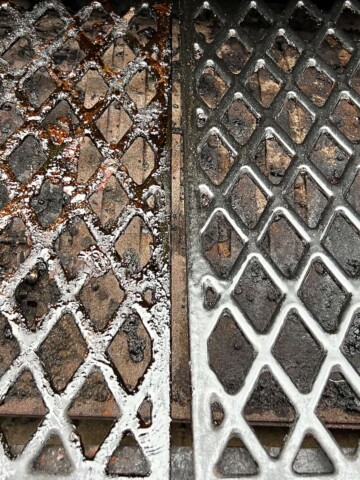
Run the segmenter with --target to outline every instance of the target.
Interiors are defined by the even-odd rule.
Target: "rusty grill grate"
[[[342,479],[356,477],[360,468],[356,448],[340,449],[337,430],[332,428],[359,423],[359,316],[360,238],[358,168],[360,133],[359,58],[357,24],[359,17],[358,5],[349,1],[337,4],[324,14],[307,1],[268,5],[260,2],[227,2],[222,6],[214,2],[185,2],[184,23],[192,26],[182,32],[187,57],[184,62],[185,96],[185,141],[188,234],[189,292],[195,476],[202,479],[254,476],[266,479],[324,475]],[[281,426],[278,445],[269,447],[260,427],[267,422]]]
[[[1,153],[0,172],[0,274],[1,278],[0,357],[0,426],[3,442],[0,448],[0,478],[5,479],[38,477],[46,473],[73,478],[138,477],[167,478],[169,474],[169,239],[168,231],[169,165],[167,142],[169,90],[169,8],[166,2],[133,7],[121,16],[93,1],[72,16],[60,1],[40,2],[28,11],[21,2],[0,6],[0,75],[1,79],[0,136]]]

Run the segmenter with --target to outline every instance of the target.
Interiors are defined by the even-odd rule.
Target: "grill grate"
[[[0,102],[0,437],[0,478],[42,478],[46,475],[68,478],[169,478],[170,383],[173,420],[190,420],[189,407],[193,399],[194,462],[196,478],[263,478],[325,475],[329,478],[355,478],[358,470],[360,349],[359,342],[360,213],[358,152],[360,140],[359,37],[360,8],[353,2],[338,3],[321,12],[311,2],[201,2],[179,1],[180,18],[171,15],[171,2],[86,2],[13,0],[0,6],[0,79],[3,96]],[[191,478],[190,425],[172,424],[172,477]],[[189,300],[193,396],[189,382],[186,311]],[[170,382],[170,295],[172,299],[172,378]],[[188,196],[184,210],[183,185]],[[184,284],[189,277],[189,299]],[[170,147],[172,156],[170,196]]]
[[[212,1],[184,7],[184,24],[194,26],[183,31],[183,40],[186,48],[185,129],[193,134],[185,136],[187,192],[190,332],[192,361],[194,458],[196,478],[240,477],[251,475],[266,479],[325,474],[342,479],[357,475],[359,461],[354,449],[341,451],[334,434],[324,427],[349,425],[358,421],[359,377],[357,329],[359,301],[359,256],[360,227],[357,197],[360,93],[357,84],[359,57],[355,20],[359,18],[358,6],[352,2],[338,3],[328,12],[322,13],[310,2],[289,2],[287,6],[257,2],[227,2],[223,7]],[[283,433],[276,448],[270,448],[260,431],[265,420],[283,426]]]
[[[168,226],[169,168],[167,139],[169,86],[169,8],[166,2],[133,7],[121,17],[94,1],[71,17],[61,2],[39,2],[29,11],[3,4],[0,9],[0,64],[2,91],[0,113],[1,175],[0,254],[1,282],[1,344],[5,354],[1,357],[0,406],[3,445],[0,449],[0,477],[4,479],[37,477],[45,473],[75,478],[138,477],[167,478],[169,474],[169,245]],[[16,445],[18,424],[28,434],[22,448]],[[24,422],[21,416],[32,417]]]

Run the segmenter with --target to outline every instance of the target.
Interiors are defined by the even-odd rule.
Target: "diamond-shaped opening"
[[[39,194],[31,199],[31,205],[35,212],[39,222],[42,227],[46,228],[53,224],[61,214],[63,207],[67,201],[67,197],[63,191],[63,185],[60,183],[53,183],[47,178],[42,185]]]
[[[226,392],[231,395],[238,393],[242,387],[246,377],[256,356],[254,349],[251,344],[244,335],[231,313],[225,310],[221,315],[208,340],[208,354],[209,364]]]
[[[340,284],[321,260],[317,259],[312,264],[299,291],[299,296],[321,326],[326,331],[330,333],[335,333],[338,329],[345,309],[350,297],[348,293]]]
[[[82,24],[82,29],[85,34],[89,40],[96,43],[107,37],[111,31],[113,27],[113,21],[111,17],[104,9],[100,7],[101,8],[94,8],[87,20]]]
[[[313,16],[308,10],[305,6],[301,5],[296,7],[294,11],[289,20],[289,25],[302,39],[306,41],[310,41],[321,25],[321,21]]]
[[[340,427],[344,428],[346,426],[350,427],[354,424],[358,424],[360,416],[360,399],[346,379],[338,369],[334,368],[331,372],[323,392],[315,411],[316,415],[320,418],[325,427],[330,424],[336,423]],[[348,455],[355,455],[356,448],[350,449],[341,447],[342,451]],[[337,442],[340,438],[335,434],[334,438]],[[329,429],[331,434],[334,430]]]
[[[13,43],[7,51],[3,54],[2,58],[15,70],[19,70],[25,67],[34,57],[35,53],[33,49],[29,40],[25,37],[21,37]]]
[[[360,214],[360,171],[358,171],[347,193],[346,197],[347,201],[351,204],[356,211],[356,212]]]
[[[10,459],[15,459],[20,456],[33,437],[43,421],[43,418],[32,418],[13,414],[13,416],[0,416],[0,435],[4,448],[5,452]]]
[[[136,105],[139,110],[145,107],[152,101],[156,94],[157,88],[157,81],[155,76],[150,72],[146,69],[144,69],[139,71],[131,78],[130,82],[126,85],[125,89],[131,99]]]
[[[286,197],[288,202],[304,222],[311,228],[316,228],[329,202],[328,197],[307,170],[299,172],[296,177],[295,180],[288,190]]]
[[[35,108],[39,108],[49,97],[56,89],[56,85],[50,76],[46,68],[41,66],[32,76],[27,78],[24,82],[23,86],[23,90],[27,97],[31,105]]]
[[[22,119],[20,115],[17,110],[16,104],[12,103],[3,103],[0,107],[0,145],[3,145],[10,135],[11,135],[23,124]]]
[[[126,69],[129,63],[135,60],[135,54],[126,42],[123,37],[118,37],[110,46],[105,52],[102,58],[104,62],[114,73],[118,73]]]
[[[244,246],[244,243],[238,234],[221,211],[217,211],[213,216],[202,236],[202,248],[204,255],[209,262],[213,269],[219,276],[224,278],[228,276],[232,269]]]
[[[152,341],[150,336],[139,315],[133,311],[125,320],[108,348],[108,353],[120,377],[121,382],[128,392],[132,393],[136,391],[152,361]]]
[[[209,8],[202,8],[196,17],[194,21],[194,27],[196,31],[203,40],[207,43],[212,43],[217,35],[221,31],[222,23],[218,16]]]
[[[341,72],[346,66],[350,60],[352,56],[351,50],[348,50],[334,34],[327,34],[316,52],[322,57],[324,61],[335,69]]]
[[[293,277],[296,273],[307,247],[305,240],[300,236],[295,228],[283,214],[279,213],[274,216],[263,237],[260,244],[262,248],[269,256],[280,271],[287,277]]]
[[[228,69],[234,74],[240,73],[242,69],[248,61],[250,57],[251,52],[247,48],[235,35],[230,36],[216,52],[218,57],[223,60]]]
[[[46,161],[47,157],[39,141],[33,135],[28,135],[14,151],[8,156],[8,162],[14,172],[17,179],[23,183],[26,183]]]
[[[136,477],[146,477],[151,473],[150,464],[137,440],[131,431],[125,431],[118,446],[110,458],[106,468],[107,474],[111,476]]]
[[[8,321],[4,315],[0,313],[0,347],[2,353],[0,359],[0,377],[5,373],[20,353],[20,349],[19,344],[16,338],[13,334],[11,327]]]
[[[15,291],[15,299],[19,307],[21,313],[25,320],[27,328],[32,331],[36,331],[39,327],[52,306],[58,302],[61,296],[59,289],[54,279],[50,277],[45,263],[39,262],[26,276],[19,284]]]
[[[2,8],[0,11],[0,38],[3,39],[13,31],[15,26],[16,26],[16,19],[11,11],[6,9],[7,8]]]
[[[79,419],[71,419],[75,427],[75,433],[79,438],[83,454],[87,460],[93,460],[112,429],[116,420],[111,420],[107,418],[93,419],[77,418]]]
[[[300,53],[296,47],[288,42],[288,40],[282,35],[278,35],[275,39],[274,43],[268,52],[270,56],[278,65],[283,71],[287,73],[292,71],[296,64],[300,56]]]
[[[268,19],[255,7],[251,7],[246,14],[244,18],[240,23],[241,27],[246,33],[253,41],[257,42],[263,39],[267,33],[270,27],[272,22]]]
[[[39,453],[33,461],[31,465],[31,472],[37,474],[53,475],[56,476],[60,475],[66,476],[71,474],[74,470],[74,466],[60,438],[57,434],[51,434]],[[57,459],[52,461],[48,459]]]
[[[52,57],[56,66],[64,76],[70,72],[81,63],[85,56],[85,53],[81,49],[78,42],[72,38],[68,38],[56,52],[52,54]]]
[[[342,353],[348,361],[358,373],[360,376],[360,311],[356,311],[353,316],[350,325],[343,342],[341,348]]]
[[[156,34],[158,28],[157,25],[157,17],[155,11],[150,7],[146,4],[144,4],[131,20],[129,26],[130,30],[135,36],[141,45],[146,45]]]
[[[33,375],[29,369],[24,369],[11,386],[0,404],[0,415],[6,415],[16,417],[18,416],[20,411],[23,411],[23,406],[24,398],[26,398],[26,404],[27,414],[31,417],[41,417],[42,420],[47,414],[48,410],[43,400],[40,392],[35,382]]]
[[[249,140],[256,128],[258,121],[258,119],[247,106],[241,98],[235,98],[228,109],[225,113],[221,121],[230,132],[240,145],[245,145]]]
[[[347,457],[353,457],[357,454],[359,450],[360,436],[360,430],[351,428],[344,428],[341,424],[340,428],[336,428],[328,427],[328,431],[332,436],[344,455]]]
[[[52,388],[57,392],[62,392],[66,387],[73,377],[76,371],[84,360],[87,354],[87,350],[86,343],[72,315],[70,314],[64,314],[57,322],[41,345],[37,352],[38,355],[50,380]]]
[[[84,221],[79,217],[75,217],[67,226],[55,242],[55,249],[68,279],[71,280],[75,278],[81,270],[81,268],[84,263],[83,259],[79,255],[83,252],[88,250],[91,246],[96,244],[95,240]]]
[[[281,453],[292,431],[292,425],[290,426],[277,425],[269,427],[265,425],[258,425],[254,424],[256,425],[252,425],[252,429],[261,445],[267,453],[272,459],[276,460],[281,457]],[[272,432],[269,434],[269,430]]]
[[[251,229],[255,228],[265,209],[268,201],[267,197],[255,182],[252,177],[246,171],[245,173],[241,173],[238,179],[232,188],[228,196],[228,200],[232,207],[246,226]]]
[[[9,389],[0,405],[0,431],[2,434],[2,439],[6,447],[6,451],[10,458],[15,458],[20,455],[33,436],[47,414],[48,410],[36,385],[35,381],[31,372],[27,369],[22,372]],[[26,399],[26,410],[29,417],[19,416],[19,411],[23,410],[24,399]],[[22,441],[18,442],[20,434]]]
[[[360,39],[360,33],[358,27],[360,19],[360,15],[358,11],[353,8],[353,5],[345,3],[340,16],[337,21],[337,25],[341,30],[342,32],[346,32],[351,39],[357,43]]]
[[[258,332],[263,333],[267,332],[272,325],[284,299],[282,291],[278,288],[257,259],[252,258],[246,267],[232,294],[233,297],[250,322]]]
[[[314,66],[309,66],[304,70],[299,79],[297,83],[299,87],[310,99],[314,104],[320,107],[323,106],[331,93],[334,87],[334,82],[325,72]]]
[[[87,72],[78,83],[77,87],[79,91],[80,100],[82,101],[85,108],[90,109],[94,107],[98,102],[104,100],[108,89],[107,85],[103,78],[96,69],[89,69]]]
[[[68,411],[68,415],[72,420],[84,417],[101,418],[102,421],[104,417],[114,420],[120,416],[120,410],[111,391],[110,390],[100,369],[96,368],[91,372],[74,398]]]
[[[101,332],[105,331],[108,325],[114,316],[120,305],[124,299],[125,294],[113,272],[110,271],[99,277],[92,277],[88,283],[81,290],[79,297],[85,308],[87,314],[90,318],[93,327],[96,332]]]
[[[69,418],[76,427],[75,433],[79,436],[83,452],[86,458],[92,460],[97,453],[103,442],[110,432],[114,424],[121,414],[120,410],[100,370],[96,369],[89,376],[74,399],[68,411]]]
[[[220,298],[220,295],[214,286],[209,282],[203,285],[204,300],[203,303],[205,309],[210,310],[214,308],[217,304]]]
[[[90,178],[97,170],[103,161],[103,157],[93,142],[90,137],[86,136],[82,139],[80,146],[80,150],[78,163],[77,176],[77,183],[86,183]]]
[[[137,417],[139,421],[140,428],[147,428],[151,427],[152,423],[153,404],[150,398],[151,397],[146,397],[142,402],[137,411]]]
[[[240,437],[233,434],[228,441],[215,467],[215,469],[219,475],[224,478],[233,478],[256,475],[258,472],[258,466],[244,443]]]
[[[72,109],[67,100],[60,100],[56,105],[46,116],[42,123],[43,126],[48,127],[57,127],[62,129],[66,132],[69,133],[71,129],[78,125],[79,121]]]
[[[215,185],[220,185],[228,174],[235,160],[236,155],[233,150],[229,148],[226,141],[216,132],[211,132],[201,149],[199,157],[199,162],[200,166],[210,179]]]
[[[26,259],[29,255],[32,244],[30,237],[25,225],[21,219],[15,216],[10,222],[2,231],[0,234],[0,281],[6,276],[14,272]]]
[[[227,83],[220,75],[216,69],[212,66],[209,65],[204,68],[197,85],[199,95],[206,104],[208,106],[213,109],[214,109],[220,104],[221,100],[229,87]]]
[[[65,23],[61,18],[58,12],[54,9],[49,9],[34,25],[37,36],[43,41],[49,41],[53,40],[62,33],[65,27]]]
[[[332,135],[323,132],[319,137],[309,157],[311,161],[315,164],[317,168],[321,171],[331,184],[335,184],[338,183],[344,172],[350,156],[344,149],[340,147]]]
[[[122,139],[125,134],[129,129],[133,123],[129,116],[119,102],[113,101],[106,109],[95,123],[107,142],[111,143],[116,144]]]
[[[211,402],[210,407],[210,413],[212,425],[216,428],[217,428],[222,425],[223,422],[225,418],[225,412],[223,407],[220,401],[219,400],[215,400]]]
[[[358,230],[343,213],[336,213],[333,218],[325,238],[322,242],[324,246],[346,272],[348,276],[358,278],[360,275],[360,234]]]
[[[274,458],[278,458],[287,439],[289,433],[296,421],[296,413],[295,409],[287,397],[279,383],[268,368],[264,368],[261,372],[253,391],[245,406],[243,413],[245,419],[250,425],[254,425],[253,429],[257,437],[270,456]],[[269,443],[264,434],[264,429],[256,425],[264,420],[264,415],[269,423],[270,421],[281,422],[282,427],[276,427],[274,430],[275,441]]]
[[[262,172],[270,181],[272,184],[277,185],[281,182],[292,160],[292,156],[283,146],[276,137],[267,137],[263,139],[258,148],[255,155],[254,162]]]
[[[132,179],[134,180],[137,185],[142,185],[152,172],[155,166],[155,155],[149,143],[142,137],[137,137],[121,158],[122,163],[127,170]]]
[[[303,143],[313,123],[313,117],[307,109],[295,98],[291,96],[288,96],[280,112],[277,117],[277,120],[279,124],[288,134],[297,145]]]
[[[99,185],[96,191],[89,197],[89,202],[92,209],[99,219],[104,230],[112,230],[115,226],[120,215],[128,203],[128,198],[126,193],[114,175],[111,175],[104,183]]]
[[[115,248],[121,259],[124,266],[129,273],[138,273],[147,265],[151,258],[152,254],[154,239],[150,230],[142,218],[136,215],[131,221],[115,243]]]
[[[351,142],[356,143],[360,143],[360,110],[358,106],[353,102],[349,99],[341,99],[338,103],[330,118],[334,124]]]
[[[312,435],[308,434],[304,439],[299,449],[292,466],[295,473],[302,476],[321,475],[331,474],[334,473],[334,466],[322,447]]]
[[[272,349],[272,353],[291,380],[301,393],[306,394],[310,392],[323,362],[326,356],[326,352],[324,350],[314,338],[301,319],[296,311],[292,310],[288,315]]]
[[[269,71],[266,67],[261,65],[261,66],[258,65],[255,69],[253,73],[249,78],[246,83],[247,87],[256,100],[264,107],[267,108],[271,105],[273,101],[279,92],[281,88],[281,82],[274,77]]]

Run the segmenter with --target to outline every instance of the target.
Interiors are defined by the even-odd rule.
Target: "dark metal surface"
[[[357,82],[360,54],[357,43],[360,17],[357,3],[337,3],[323,12],[309,2],[290,2],[284,5],[255,2],[185,2],[183,23],[192,26],[184,30],[185,123],[186,127],[185,146],[187,198],[190,330],[193,395],[193,419],[196,478],[216,478],[216,471],[223,476],[230,476],[223,464],[229,440],[243,441],[252,460],[247,474],[270,479],[281,473],[282,478],[292,478],[296,474],[316,474],[321,472],[298,469],[297,454],[307,433],[317,439],[329,462],[323,473],[349,479],[358,469],[358,457],[353,463],[341,455],[336,439],[324,426],[359,426],[359,378],[355,366],[359,348],[354,327],[359,306],[359,259],[360,223],[357,198],[360,99]],[[270,460],[261,435],[250,426],[266,420],[290,427],[281,446],[281,457]],[[214,402],[222,418],[212,422]],[[279,408],[283,402],[293,406],[293,410]],[[238,470],[230,475],[236,477],[245,473]],[[231,319],[226,329],[224,318]]]

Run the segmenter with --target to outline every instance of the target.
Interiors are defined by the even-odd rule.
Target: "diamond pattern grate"
[[[0,204],[1,343],[5,352],[0,361],[0,404],[2,443],[0,449],[0,478],[5,479],[38,477],[46,473],[74,478],[140,477],[169,478],[169,289],[168,228],[167,224],[169,185],[167,132],[169,87],[169,8],[166,2],[159,2],[152,8],[146,4],[132,8],[122,16],[106,10],[97,2],[92,2],[72,16],[59,1],[39,2],[29,11],[14,8],[7,3],[0,6],[0,78],[2,95],[0,111]],[[84,417],[107,418],[98,449],[85,448],[86,432]],[[22,451],[12,446],[19,411],[33,416],[27,444]],[[58,460],[45,472],[52,454]]]
[[[194,5],[184,1],[184,23],[195,26],[182,32],[187,54],[185,95],[192,99],[185,104],[185,128],[193,134],[185,136],[185,156],[187,163],[187,186],[190,325],[193,393],[193,424],[196,478],[236,478],[251,476],[266,479],[324,475],[341,479],[357,477],[360,467],[358,453],[349,458],[340,449],[333,434],[325,428],[325,423],[342,423],[342,409],[334,393],[337,388],[350,403],[359,401],[359,345],[357,331],[360,296],[358,247],[360,227],[358,196],[359,119],[358,69],[360,58],[356,35],[348,35],[348,16],[359,15],[359,5],[353,1],[340,2],[324,14],[308,1],[291,2],[274,10],[260,1],[227,2],[222,6],[214,0]],[[287,428],[281,450],[266,448],[254,423],[258,418],[254,400],[263,404],[263,412],[282,418]],[[350,415],[356,419],[356,408],[349,407]],[[236,461],[228,462],[231,450]],[[329,408],[333,415],[324,414],[324,408]],[[306,450],[310,444],[319,448]]]

